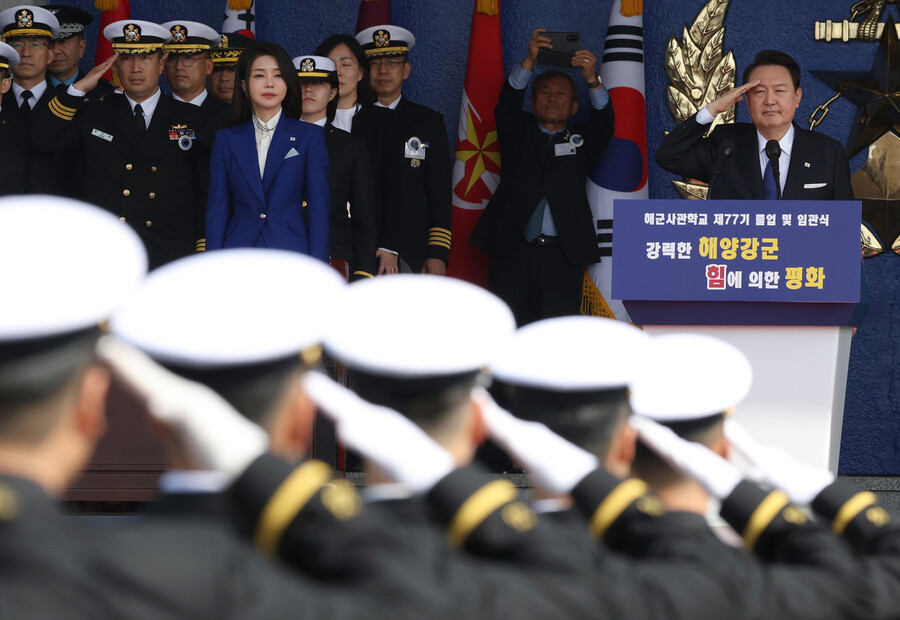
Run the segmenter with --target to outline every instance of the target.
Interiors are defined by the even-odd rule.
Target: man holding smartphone
[[[575,79],[568,72],[551,70],[538,75],[532,86],[532,114],[522,108],[524,96],[541,50],[553,50],[553,44],[543,29],[536,29],[530,40],[526,57],[512,71],[502,90],[495,112],[503,166],[501,181],[469,241],[493,255],[488,287],[510,305],[520,326],[543,318],[579,314],[584,265],[600,261],[592,215],[586,192],[586,179],[614,133],[614,115],[608,92],[603,86],[596,69],[597,57],[588,50],[576,50],[568,63],[580,71],[588,89],[591,105],[590,120],[569,127],[569,121],[578,109],[578,90]]]

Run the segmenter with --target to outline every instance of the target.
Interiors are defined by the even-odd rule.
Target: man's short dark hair
[[[213,369],[199,369],[169,364],[164,365],[170,370],[183,377],[207,386],[219,394],[243,416],[265,428],[276,413],[289,387],[292,375],[303,367],[298,355],[287,358],[253,365],[244,365]]]
[[[776,50],[762,50],[757,53],[752,63],[746,67],[743,76],[743,83],[747,83],[752,72],[758,67],[774,65],[781,66],[787,69],[790,74],[795,91],[800,88],[801,78],[801,70],[797,62],[786,53]]]
[[[620,390],[578,392],[565,393],[513,386],[495,382],[496,387],[491,390],[498,403],[510,410],[516,417],[542,423],[555,433],[603,460],[607,457],[612,441],[621,425],[631,413],[625,387]]]
[[[429,431],[443,426],[453,414],[459,411],[469,401],[478,373],[473,372],[414,379],[397,379],[351,370],[350,377],[350,387],[361,397],[374,404],[391,408],[403,415],[425,430]]]
[[[17,441],[38,442],[50,432],[62,412],[55,404],[55,399],[63,394],[93,362],[95,346],[100,333],[97,327],[65,334],[0,344],[0,439]]]
[[[556,70],[549,70],[542,73],[535,78],[532,85],[532,97],[533,97],[542,83],[555,78],[561,77],[567,80],[572,90],[573,100],[577,101],[579,92],[577,84],[573,76],[567,72]]]
[[[632,466],[632,474],[650,484],[658,486],[667,486],[682,481],[685,476],[667,463],[639,439],[636,445],[635,457]],[[680,423],[672,423],[664,425],[671,428],[680,438],[712,448],[716,440],[722,435],[723,429],[724,416],[720,414],[699,420]]]

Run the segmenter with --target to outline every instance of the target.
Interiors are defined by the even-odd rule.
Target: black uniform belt
[[[558,236],[540,235],[530,242],[530,243],[537,246],[556,246],[560,244],[559,238]]]

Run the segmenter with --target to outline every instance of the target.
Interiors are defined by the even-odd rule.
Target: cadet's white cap
[[[191,21],[180,21],[176,20],[160,24],[168,33],[171,41],[164,46],[164,51],[172,53],[191,53],[207,51],[216,46],[220,43],[220,35],[216,30],[202,23]]]
[[[370,27],[361,31],[356,35],[356,39],[362,47],[367,57],[372,57],[392,55],[406,55],[415,43],[415,37],[409,30],[395,25],[385,24]]]
[[[133,292],[146,273],[147,259],[143,245],[134,231],[106,211],[78,201],[61,197],[32,195],[0,198],[0,288],[3,298],[0,308],[0,342],[12,342],[54,336],[98,326]]]
[[[267,362],[293,356],[319,344],[329,319],[345,288],[344,282],[335,271],[320,261],[298,253],[271,249],[229,249],[197,254],[168,264],[152,272],[135,296],[113,318],[110,331],[162,362],[190,368],[210,369]]]
[[[9,38],[25,36],[38,36],[55,37],[59,31],[59,23],[57,18],[48,10],[42,7],[30,5],[19,5],[0,12],[0,26],[3,38]]]
[[[729,343],[709,336],[693,334],[671,334],[653,338],[651,353],[640,379],[632,387],[631,403],[633,411],[662,423],[687,422],[721,414],[733,408],[745,398],[752,384],[752,369],[749,361],[743,353]]]
[[[20,60],[18,52],[8,44],[0,42],[0,68],[11,69],[19,64]]]
[[[171,34],[167,29],[160,25],[152,22],[140,20],[119,20],[106,26],[103,31],[103,36],[112,43],[113,50],[120,54],[148,54],[158,50],[171,39]]]
[[[320,78],[325,79],[336,74],[336,67],[334,62],[330,59],[325,57],[313,55],[308,55],[304,56],[298,56],[292,59],[293,64],[299,77],[304,78]]]
[[[512,385],[558,392],[601,391],[627,387],[635,378],[641,364],[645,362],[644,355],[649,338],[638,328],[615,320],[592,317],[572,316],[542,320],[525,326],[517,331],[511,342],[491,365],[492,374],[499,380]]]
[[[510,338],[516,328],[512,313],[502,300],[478,286],[453,278],[410,274],[389,276],[360,281],[350,286],[339,318],[325,341],[326,351],[355,370],[379,376],[402,379],[424,378],[474,372],[485,367]]]

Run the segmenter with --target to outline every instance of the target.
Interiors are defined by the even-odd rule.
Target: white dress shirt
[[[254,128],[257,148],[260,176],[263,177],[266,163],[267,155],[275,129],[281,116],[283,110],[279,109],[273,117],[268,121],[264,122],[254,115],[250,118],[254,124]]]
[[[32,94],[31,100],[29,104],[32,110],[43,95],[48,87],[48,83],[46,79],[40,83],[29,89]],[[12,87],[18,107],[21,107],[23,101],[22,94],[26,89],[13,82]]]

